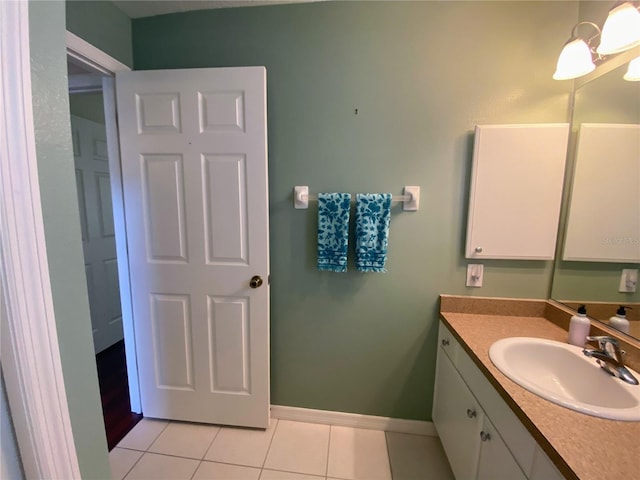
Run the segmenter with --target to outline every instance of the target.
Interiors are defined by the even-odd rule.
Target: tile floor
[[[453,480],[452,474],[439,441],[436,437],[423,436],[273,419],[267,431],[154,420],[145,418],[110,452],[109,458],[114,479],[193,480],[406,480]]]

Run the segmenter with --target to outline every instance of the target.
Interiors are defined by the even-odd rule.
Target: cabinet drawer
[[[537,443],[510,408],[501,397],[466,352],[460,350],[458,354],[457,367],[464,380],[476,397],[486,414],[490,418],[522,470],[528,475],[530,474]]]
[[[461,349],[460,345],[453,335],[448,329],[442,321],[440,321],[439,324],[438,341],[438,345],[441,350],[445,352],[455,367],[457,365],[458,353]]]

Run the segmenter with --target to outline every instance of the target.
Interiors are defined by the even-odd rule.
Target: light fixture
[[[640,57],[638,57],[629,62],[627,71],[623,77],[624,80],[631,81],[640,81]]]
[[[600,29],[595,23],[583,21],[577,24],[573,27],[570,38],[563,48],[558,59],[556,70],[553,76],[554,80],[566,80],[576,78],[587,74],[595,69],[592,53],[591,42],[600,35]],[[578,30],[581,25],[590,25],[598,32],[586,40],[578,36]]]
[[[640,45],[640,13],[637,8],[632,2],[626,1],[617,4],[610,10],[602,30],[601,41],[596,51],[602,55],[608,55],[621,52]]]

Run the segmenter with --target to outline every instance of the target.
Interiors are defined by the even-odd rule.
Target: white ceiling
[[[195,0],[173,0],[169,1],[161,0],[114,0],[113,3],[121,10],[131,18],[137,18],[196,10],[220,8],[240,7],[283,4],[288,3],[303,3],[322,0]]]

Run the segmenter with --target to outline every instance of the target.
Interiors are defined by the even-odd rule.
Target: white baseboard
[[[286,420],[326,424],[340,426],[414,434],[433,436],[438,435],[432,422],[415,420],[410,420],[359,414],[320,410],[286,406],[275,405],[271,405],[271,417]]]

